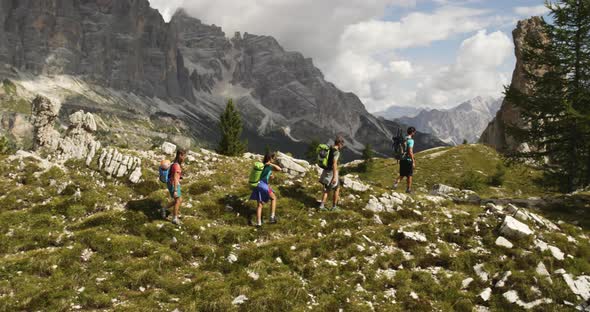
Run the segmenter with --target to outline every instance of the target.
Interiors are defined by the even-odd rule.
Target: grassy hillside
[[[552,303],[537,306],[542,310],[574,310],[562,302],[580,303],[561,276],[552,273],[552,284],[534,272],[537,265],[542,260],[550,273],[562,268],[575,276],[590,273],[590,228],[559,223],[560,231],[554,232],[529,224],[539,239],[556,246],[571,257],[558,261],[548,251],[542,252],[533,247],[532,238],[511,240],[515,247],[509,250],[495,245],[501,217],[484,213],[484,207],[456,204],[444,199],[437,203],[420,192],[391,212],[374,213],[364,209],[371,195],[379,197],[388,191],[396,165],[390,160],[377,160],[369,172],[360,174],[361,181],[373,187],[367,192],[343,191],[342,213],[320,213],[315,210],[321,189],[314,171],[301,178],[291,178],[279,173],[272,182],[278,196],[279,223],[258,230],[249,225],[254,209],[254,203],[242,201],[250,194],[246,182],[252,160],[214,156],[196,156],[188,162],[183,183],[183,225],[179,228],[160,218],[157,210],[167,199],[167,191],[157,180],[158,155],[140,152],[144,161],[144,182],[134,185],[108,178],[85,167],[81,162],[71,161],[62,166],[50,166],[33,158],[0,157],[0,305],[0,311],[75,310],[140,311],[315,311],[409,311],[470,311],[478,304],[496,310],[520,310],[501,296],[506,290],[516,290],[525,303],[541,298],[552,298]],[[468,171],[482,172],[482,176],[491,175],[500,159],[488,148],[469,145],[418,154],[417,187],[428,188],[437,181],[457,185]],[[479,195],[501,197],[551,194],[533,183],[538,173],[525,167],[509,167],[503,188],[493,188],[484,183],[478,191]],[[402,229],[423,233],[428,242],[418,242],[401,237],[397,231]],[[581,194],[573,197],[573,208],[587,218],[589,209]],[[473,267],[477,264],[483,264],[490,277],[488,283],[478,279]],[[503,288],[491,286],[508,270],[513,272]],[[491,299],[486,303],[476,296],[487,287],[493,288]],[[470,276],[476,280],[463,290],[461,282]],[[241,295],[248,297],[242,304],[231,303]],[[556,215],[548,214],[550,220],[557,222]]]

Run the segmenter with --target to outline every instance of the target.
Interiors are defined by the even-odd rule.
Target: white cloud
[[[414,69],[412,65],[409,61],[393,61],[389,63],[389,67],[391,72],[400,74],[402,77],[407,78],[411,76],[414,71]]]
[[[505,34],[499,31],[488,34],[484,29],[473,36],[463,41],[460,47],[456,61],[453,65],[441,68],[417,92],[416,102],[428,104],[434,106],[450,103],[458,104],[460,101],[478,96],[489,96],[500,97],[503,86],[510,82],[508,73],[501,72],[500,66],[510,59],[513,52],[513,45],[511,39]]]
[[[149,0],[151,7],[158,9],[166,22],[170,20],[172,16],[175,12],[177,8],[181,7],[184,0]]]
[[[537,5],[539,6],[519,7],[515,7],[514,10],[515,13],[521,16],[527,17],[534,16],[540,16],[547,15],[545,14],[549,13],[549,9],[546,6],[542,5]]]

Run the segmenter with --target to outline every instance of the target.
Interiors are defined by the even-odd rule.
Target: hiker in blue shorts
[[[260,180],[257,186],[253,191],[249,200],[255,200],[258,202],[257,209],[257,220],[256,227],[262,227],[262,206],[270,200],[271,202],[271,215],[269,223],[274,224],[278,222],[275,214],[276,210],[276,196],[269,183],[273,171],[282,171],[281,167],[273,163],[275,160],[275,153],[267,153],[264,157],[263,161],[264,165]]]

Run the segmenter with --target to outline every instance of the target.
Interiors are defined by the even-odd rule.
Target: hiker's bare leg
[[[176,217],[180,216],[179,215],[179,212],[182,201],[182,198],[180,197],[175,199],[174,208],[173,216]]]
[[[408,176],[410,177],[407,177],[407,183],[408,187],[407,188],[411,190],[412,188],[412,176]]]
[[[275,216],[276,208],[276,195],[273,193],[270,194],[271,202],[271,216]]]
[[[263,204],[262,202],[258,202],[257,211],[257,224],[261,224],[262,212]]]
[[[333,205],[336,206],[337,206],[339,199],[339,192],[340,188],[339,186],[334,190],[333,201]]]
[[[322,203],[324,203],[325,204],[327,200],[328,196],[328,191],[325,190],[323,193],[322,199]]]

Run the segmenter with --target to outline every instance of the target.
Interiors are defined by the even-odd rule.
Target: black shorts
[[[411,158],[402,158],[404,159],[400,160],[400,176],[403,177],[409,177],[413,176],[413,162]]]

